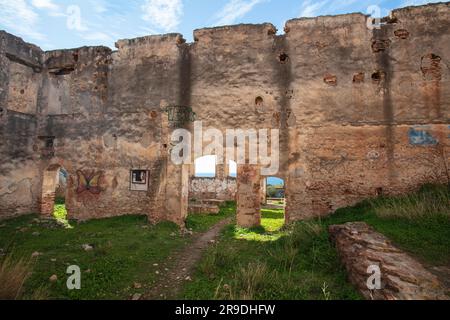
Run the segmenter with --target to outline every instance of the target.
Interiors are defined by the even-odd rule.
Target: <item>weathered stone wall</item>
[[[31,212],[38,212],[38,205],[40,184],[38,163],[39,159],[35,151],[40,147],[37,137],[38,118],[36,114],[38,92],[41,76],[41,59],[42,51],[35,46],[25,43],[20,39],[0,31],[0,217],[8,217]]]
[[[214,199],[228,201],[234,201],[236,197],[237,186],[236,179],[231,177],[223,178],[213,178],[195,177],[191,177],[189,187],[189,199]]]
[[[372,31],[367,28],[365,16],[360,14],[293,20],[287,23],[286,41],[289,45],[288,52],[290,59],[292,77],[288,87],[294,91],[289,103],[296,124],[290,128],[289,174],[287,178],[287,210],[290,220],[328,213],[338,208],[380,193],[391,194],[406,192],[424,182],[448,182],[448,128],[450,92],[448,63],[450,38],[449,3],[443,4],[409,8],[394,11],[392,19],[386,19],[381,29]],[[430,56],[440,56],[430,61]]]
[[[449,78],[450,14],[449,3],[396,10],[379,31],[367,29],[365,15],[357,14],[292,20],[286,23],[285,35],[277,35],[272,24],[244,25],[196,30],[194,43],[186,44],[180,34],[173,34],[118,41],[115,53],[104,46],[45,52],[1,31],[0,61],[1,167],[0,216],[36,211],[41,197],[44,171],[54,165],[63,166],[69,174],[67,203],[70,216],[81,219],[134,213],[148,214],[152,221],[167,219],[181,223],[186,213],[189,187],[189,167],[175,165],[169,160],[171,127],[163,108],[174,105],[191,106],[205,129],[280,129],[280,177],[286,181],[287,217],[289,221],[330,213],[340,207],[380,193],[391,194],[408,191],[425,182],[447,182],[448,176],[450,93]],[[149,170],[149,191],[130,191],[130,169]],[[240,181],[242,190],[253,190],[252,194],[242,194],[241,199],[256,205],[254,210],[242,205],[248,212],[259,209],[260,191],[252,189],[259,184],[252,179]],[[80,173],[96,181],[93,189],[80,188]]]

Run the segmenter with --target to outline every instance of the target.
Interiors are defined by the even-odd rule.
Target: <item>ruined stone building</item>
[[[403,193],[429,182],[447,183],[449,179],[450,96],[450,2],[395,10],[390,17],[383,19],[381,28],[367,28],[367,16],[359,14],[296,19],[287,21],[283,35],[278,35],[273,24],[241,25],[195,30],[193,43],[187,43],[179,33],[117,41],[117,52],[103,46],[44,52],[38,47],[5,32],[0,33],[0,218],[30,213],[52,214],[58,172],[61,167],[68,173],[66,203],[70,219],[88,219],[130,214],[146,214],[152,222],[167,220],[182,224],[187,213],[191,165],[174,165],[170,160],[171,134],[170,108],[191,108],[205,128],[279,129],[281,161],[279,175],[286,183],[286,220],[292,221],[326,214],[369,197]],[[242,226],[254,225],[259,223],[261,176],[257,166],[248,164],[238,166],[237,184],[238,221]],[[192,123],[184,123],[184,128],[192,128]],[[225,168],[220,176],[227,178]]]

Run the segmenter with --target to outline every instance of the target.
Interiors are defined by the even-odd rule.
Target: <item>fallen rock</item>
[[[38,236],[41,234],[38,232],[33,232],[32,235],[34,236]]]
[[[57,275],[52,275],[49,279],[50,282],[56,282],[58,279]]]
[[[91,245],[87,244],[83,244],[82,247],[85,251],[92,251],[93,249],[93,247]]]
[[[353,222],[329,227],[331,241],[335,244],[341,260],[345,266],[350,281],[366,299],[379,300],[448,300],[444,288],[437,277],[424,268],[423,265],[404,252],[397,248],[383,235],[377,232],[364,222]],[[373,284],[374,267],[380,271],[380,288],[370,288],[369,284]]]
[[[133,286],[135,289],[141,289],[142,288],[142,284],[135,282]]]
[[[33,252],[31,256],[33,258],[38,257],[42,255],[42,253],[35,251],[37,252]]]
[[[142,295],[142,294],[137,293],[132,296],[132,300],[136,301],[141,299]]]

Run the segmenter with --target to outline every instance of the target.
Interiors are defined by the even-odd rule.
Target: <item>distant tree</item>
[[[274,198],[276,197],[278,192],[275,186],[269,185],[267,187],[267,196],[270,198]]]

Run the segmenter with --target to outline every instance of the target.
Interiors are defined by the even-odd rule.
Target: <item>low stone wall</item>
[[[378,233],[364,222],[355,222],[341,225],[330,226],[329,230],[331,239],[335,244],[341,259],[348,273],[349,280],[366,299],[381,300],[447,300],[444,287],[439,281],[437,277],[424,268],[420,263],[393,245],[386,237]],[[380,269],[381,289],[370,290],[367,284],[370,277],[375,274],[371,266],[376,266]]]
[[[228,177],[223,179],[215,178],[191,177],[190,181],[189,190],[189,199],[194,199],[198,200],[207,199],[214,199],[226,201],[234,201],[236,196],[237,186],[236,179],[232,177]]]

